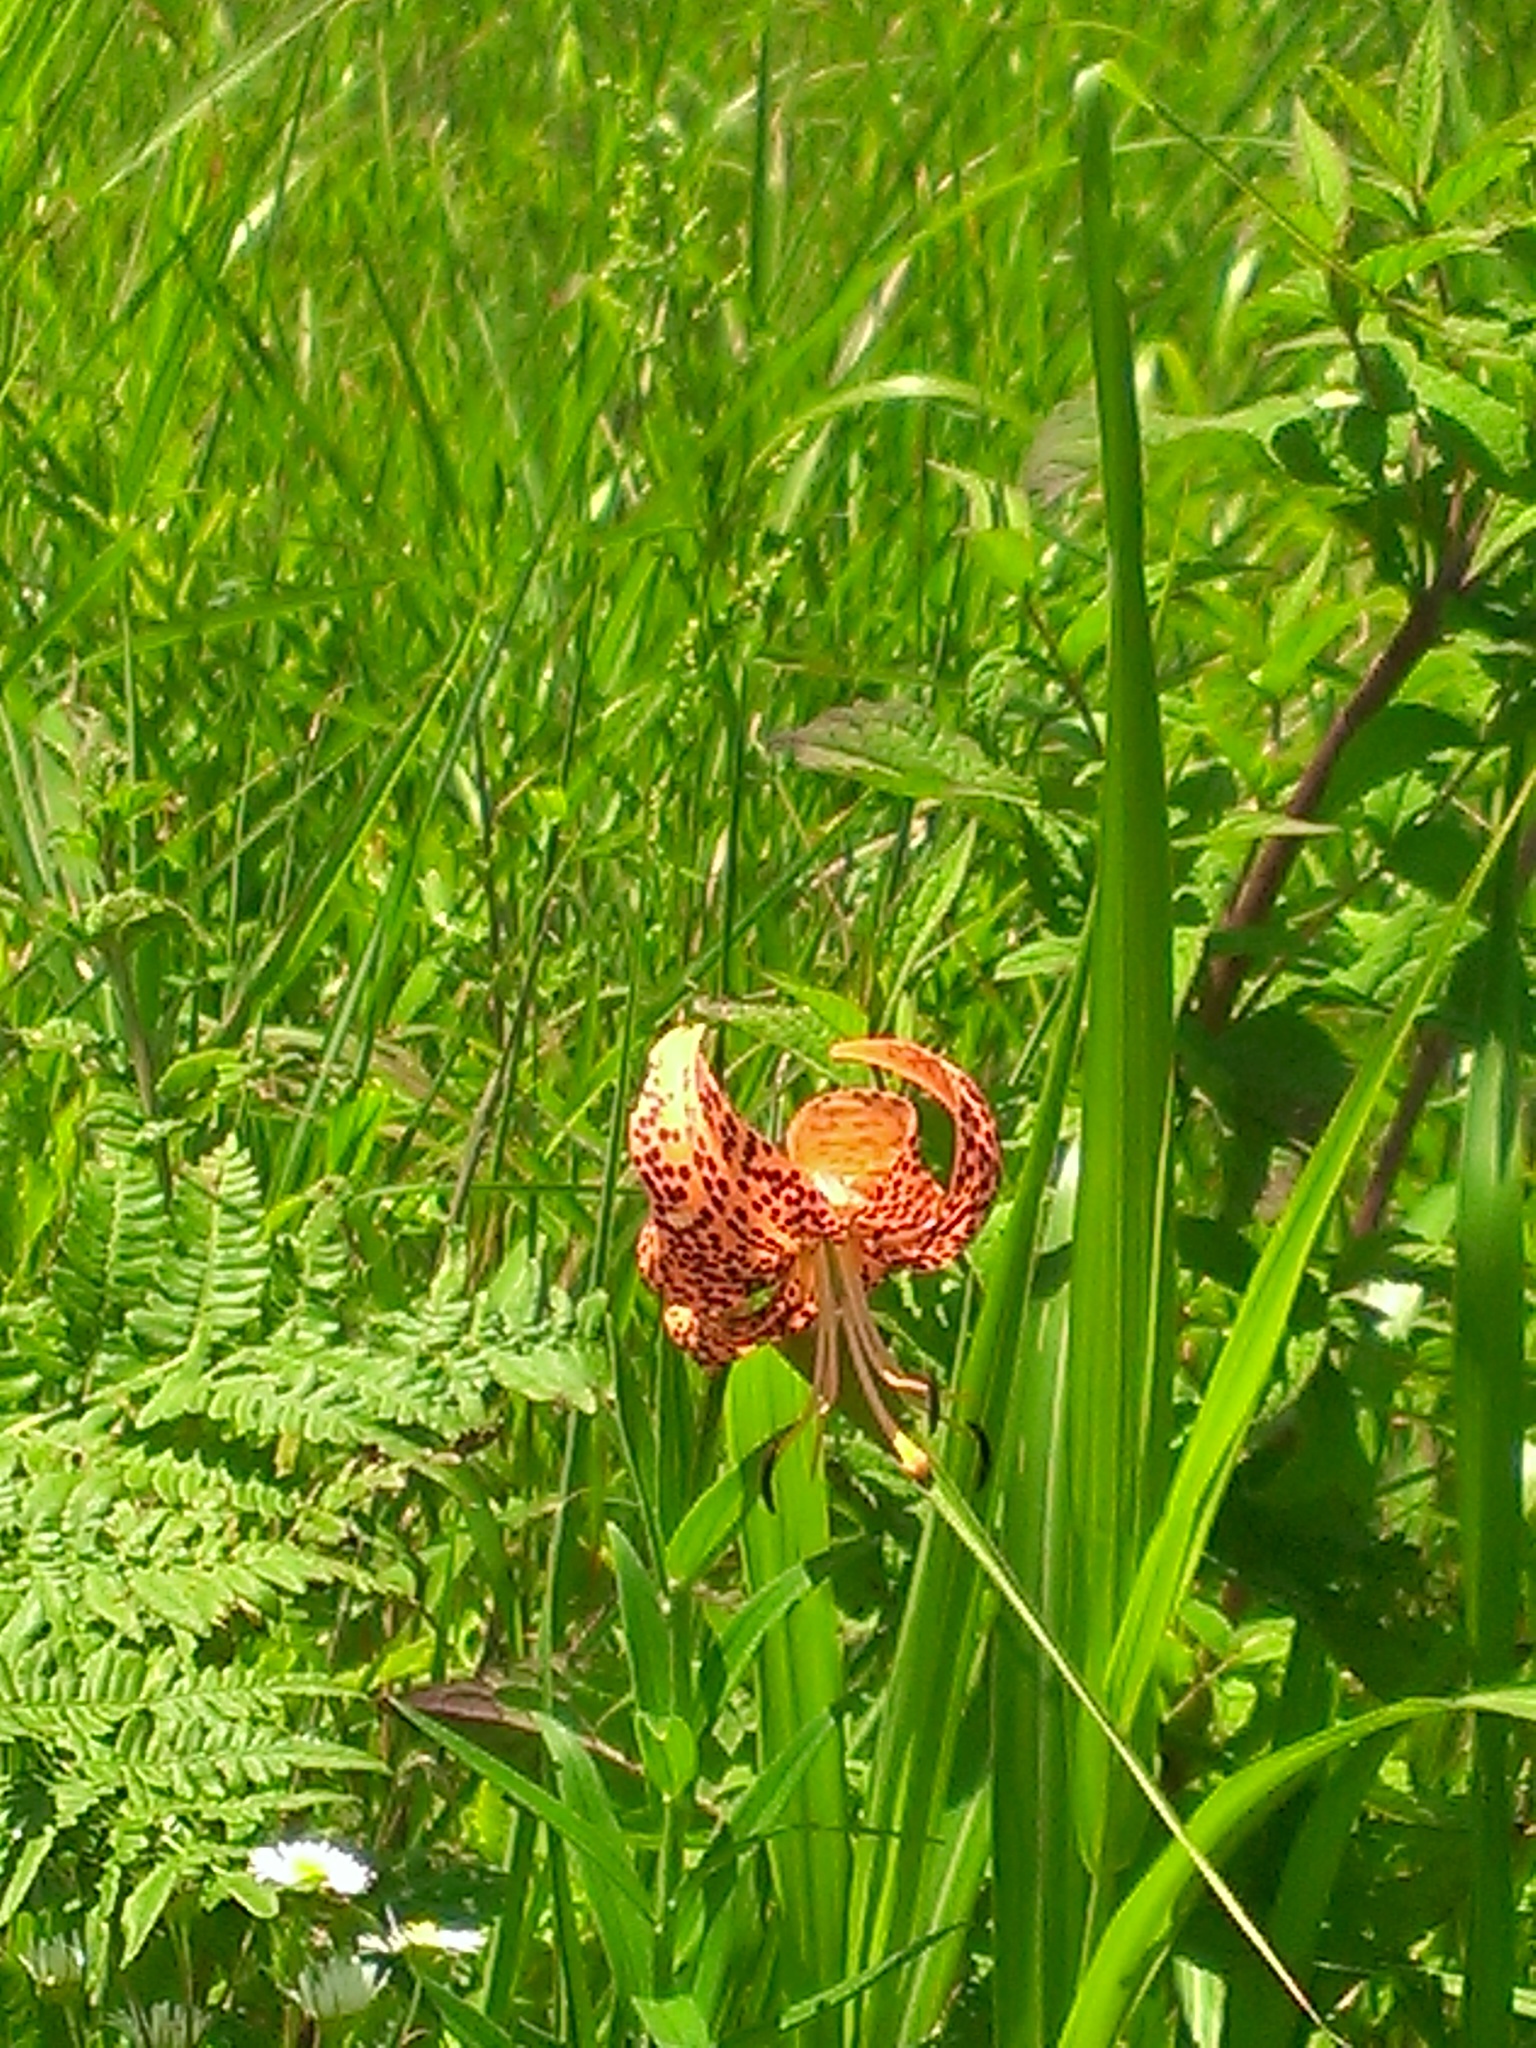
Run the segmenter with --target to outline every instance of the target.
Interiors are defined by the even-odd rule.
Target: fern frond
[[[62,1239],[53,1278],[54,1296],[65,1317],[76,1358],[83,1364],[93,1355],[109,1333],[120,1328],[127,1312],[142,1302],[153,1286],[168,1245],[169,1223],[157,1175],[149,1159],[121,1135],[104,1143],[83,1174]]]
[[[252,1163],[232,1137],[225,1140],[178,1183],[174,1212],[176,1247],[164,1261],[158,1282],[141,1306],[129,1310],[127,1322],[142,1348],[199,1362],[212,1354],[219,1340],[239,1337],[260,1318],[270,1273],[270,1253],[263,1227],[261,1191]]]

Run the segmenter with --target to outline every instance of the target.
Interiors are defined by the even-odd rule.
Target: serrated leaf
[[[1447,223],[1494,184],[1519,174],[1529,157],[1526,144],[1502,136],[1484,137],[1437,177],[1426,195],[1425,207],[1430,219],[1439,224]]]
[[[1522,505],[1505,501],[1496,505],[1481,534],[1473,566],[1473,576],[1480,580],[1525,541],[1536,528],[1536,505]]]
[[[1410,702],[1385,706],[1351,740],[1333,774],[1324,799],[1323,817],[1337,819],[1365,792],[1397,776],[1423,767],[1438,754],[1470,752],[1478,746],[1478,734],[1467,722],[1436,706]]]
[[[1395,343],[1392,350],[1402,365],[1420,407],[1448,422],[1459,452],[1486,474],[1491,469],[1497,482],[1525,466],[1525,422],[1513,407],[1437,364],[1417,361],[1408,348]]]
[[[942,731],[933,725],[928,715],[912,706],[861,700],[849,705],[833,707],[799,728],[775,736],[773,744],[791,755],[798,765],[817,772],[842,775],[876,790],[912,798],[1029,803],[1033,794],[1024,780],[989,759],[980,746],[967,735]]]
[[[834,1081],[839,1071],[828,1056],[828,1047],[839,1036],[864,1036],[863,1027],[851,1032],[831,1032],[819,1018],[798,1005],[723,1000],[698,1006],[711,1017],[738,1026],[743,1037],[757,1045],[776,1048],[794,1056],[812,1073]]]
[[[812,1014],[825,1029],[829,1041],[865,1036],[868,1032],[868,1017],[864,1009],[850,997],[837,991],[824,989],[785,974],[770,972],[767,978],[776,989]]]
[[[1337,239],[1349,215],[1349,176],[1347,160],[1336,141],[1316,120],[1298,94],[1293,109],[1293,137],[1296,174],[1304,190],[1326,218]]]
[[[1502,231],[1496,224],[1481,227],[1445,228],[1425,236],[1407,238],[1364,253],[1354,261],[1354,273],[1360,281],[1381,292],[1391,292],[1407,280],[1442,263],[1447,257],[1474,252],[1496,244]]]
[[[1413,189],[1421,192],[1428,182],[1436,149],[1444,104],[1445,60],[1442,17],[1438,6],[1429,5],[1425,13],[1399,77],[1396,101],[1397,124],[1413,149]]]
[[[972,818],[950,846],[941,852],[922,875],[909,901],[903,903],[893,942],[905,947],[886,991],[888,1001],[894,1003],[905,990],[952,911],[962,889],[976,845],[978,822]]]
[[[1337,101],[1376,156],[1379,163],[1404,187],[1411,189],[1414,183],[1415,164],[1413,146],[1394,117],[1369,91],[1330,66],[1323,66],[1322,71]]]

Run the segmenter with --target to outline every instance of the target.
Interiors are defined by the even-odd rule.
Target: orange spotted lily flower
[[[928,1455],[894,1422],[881,1387],[911,1395],[929,1393],[927,1379],[898,1371],[871,1316],[866,1291],[895,1267],[934,1271],[954,1259],[975,1234],[996,1190],[1001,1160],[996,1125],[981,1089],[951,1060],[904,1039],[879,1036],[833,1045],[832,1058],[857,1061],[900,1075],[942,1102],[956,1132],[948,1187],[938,1184],[917,1151],[917,1106],[904,1095],[868,1088],[840,1089],[810,1098],[792,1118],[781,1150],[744,1120],[727,1098],[701,1050],[705,1027],[694,1023],[671,1028],[654,1047],[629,1126],[631,1159],[652,1206],[636,1247],[641,1275],[662,1298],[664,1327],[675,1342],[710,1369],[720,1369],[752,1346],[815,1327],[813,1400],[823,1415],[836,1402],[844,1349],[874,1418],[910,1477],[928,1477]]]

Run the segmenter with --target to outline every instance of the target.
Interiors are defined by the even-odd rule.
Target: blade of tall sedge
[[[787,2001],[809,1997],[843,1978],[849,1862],[843,1752],[841,1737],[822,1748],[799,1785],[768,1851],[782,1924],[779,1996]],[[844,1689],[837,1614],[830,1587],[822,1584],[801,1600],[765,1638],[757,1655],[759,1768],[765,1768],[817,1716],[835,1706]],[[830,1517],[815,1425],[808,1424],[779,1453],[772,1468],[773,1509],[760,1499],[749,1509],[742,1529],[742,1551],[749,1588],[766,1587],[789,1566],[827,1550]],[[724,1423],[728,1459],[735,1463],[801,1418],[809,1398],[806,1383],[771,1350],[759,1349],[732,1365],[725,1386]],[[820,2015],[800,2036],[808,2048],[837,2048],[841,2032],[838,2014]]]
[[[1096,906],[1092,933],[1082,1091],[1082,1160],[1074,1242],[1064,1440],[1073,1579],[1065,1621],[1068,1646],[1093,1684],[1102,1679],[1127,1589],[1161,1493],[1170,1423],[1164,1168],[1173,1045],[1170,860],[1157,688],[1144,580],[1140,451],[1128,320],[1117,277],[1108,93],[1094,68],[1080,75],[1074,93],[1081,184],[1085,273],[1094,361],[1109,578],[1108,688]],[[1115,1824],[1109,1756],[1098,1736],[1078,1723],[1073,1762],[1078,1839],[1097,1883],[1131,1852],[1140,1816],[1127,1805],[1124,1829]]]
[[[1141,1558],[1104,1681],[1103,1700],[1119,1726],[1129,1726],[1146,1695],[1160,1645],[1188,1590],[1212,1522],[1264,1390],[1313,1246],[1330,1213],[1353,1155],[1369,1127],[1375,1105],[1416,1017],[1445,971],[1457,938],[1536,782],[1531,776],[1423,952],[1422,958],[1294,1186],[1284,1214],[1269,1230],[1259,1262],[1241,1301],[1170,1482],[1164,1506]]]
[[[1393,1737],[1390,1730],[1373,1737],[1335,1763],[1317,1789],[1291,1841],[1267,1917],[1267,1933],[1304,1981],[1315,1960],[1317,1945],[1361,1807],[1372,1788]],[[1222,2039],[1225,2048],[1294,2048],[1299,2018],[1294,2005],[1258,1956],[1249,1951],[1227,1970]]]
[[[1071,1999],[1088,1905],[1087,1874],[1075,1842],[1069,1741],[1075,1706],[1033,1645],[1007,1626],[994,1629],[992,1652],[992,1889],[994,1929],[993,2038],[1000,2048],[1039,2048],[1055,2041]],[[1070,1298],[1062,1288],[1035,1307],[1027,1376],[1021,1390],[1022,1432],[1004,1470],[1005,1516],[999,1539],[1006,1558],[1047,1628],[1060,1635],[1064,1626],[1073,1540],[1064,1449]],[[1077,1162],[1070,1156],[1053,1197],[1043,1242],[1048,1247],[1067,1246],[1073,1231]]]
[[[1221,1783],[1188,1818],[1187,1837],[1208,1858],[1228,1855],[1259,1822],[1313,1773],[1331,1760],[1414,1724],[1433,1721],[1477,1705],[1489,1712],[1529,1723],[1536,1718],[1536,1688],[1505,1688],[1458,1698],[1409,1699],[1358,1714],[1255,1760]],[[1199,1895],[1187,1846],[1172,1841],[1162,1850],[1120,1904],[1080,1981],[1057,2048],[1118,2048],[1133,2010],[1160,1960],[1167,1954],[1181,1921]],[[1322,2027],[1323,2038],[1337,2042],[1341,2037]]]
[[[1466,1621],[1475,1683],[1496,1684],[1514,1673],[1522,1552],[1521,1463],[1523,1440],[1523,1152],[1520,1113],[1520,1037],[1523,990],[1519,927],[1519,841],[1512,835],[1500,856],[1482,968],[1477,1038],[1466,1104],[1458,1184],[1454,1372],[1457,1480]],[[1515,1970],[1512,1847],[1518,1823],[1513,1803],[1508,1724],[1502,1717],[1482,1715],[1475,1721],[1471,1799],[1472,1859],[1463,2038],[1473,2048],[1507,2048]]]
[[[1025,1596],[1011,1570],[950,1475],[936,1459],[929,1494],[935,1509],[966,1549],[1086,1719],[1098,1732],[1108,1753],[1115,1757],[1142,1801],[1150,1808],[1247,1941],[1266,1961],[1302,2011],[1320,2027],[1322,2023],[1299,1984],[1201,1845],[1193,1838],[1149,1768],[1110,1719],[1091,1687]]]
[[[929,1517],[918,1552],[878,1728],[864,1810],[867,1824],[855,1847],[849,1938],[850,1968],[870,1967],[938,1924],[961,1923],[962,1932],[922,1953],[909,1968],[881,1978],[867,1993],[860,2015],[862,2039],[917,2040],[931,2033],[950,1997],[970,1915],[986,1871],[988,1785],[976,1772],[958,1797],[952,1781],[962,1728],[979,1681],[979,1660],[989,1636],[992,1598],[968,1553],[940,1518]],[[1020,1417],[1031,1402],[1038,1364],[1027,1323],[1028,1295],[1041,1210],[1058,1144],[1067,1086],[1076,1056],[1086,975],[1086,948],[1054,1018],[1051,1051],[1023,1166],[973,1336],[958,1373],[944,1446],[956,1458],[973,1458],[973,1428],[992,1450],[992,1468],[984,1495],[989,1511],[1000,1515],[1012,1486],[1037,1483],[1036,1440]],[[1029,1477],[1013,1474],[1021,1440],[1028,1445]]]

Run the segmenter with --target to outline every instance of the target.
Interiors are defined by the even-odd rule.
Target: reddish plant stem
[[[1420,1030],[1408,1079],[1380,1145],[1372,1174],[1350,1223],[1351,1234],[1357,1239],[1372,1234],[1379,1226],[1408,1147],[1415,1124],[1453,1047],[1453,1036],[1444,1026],[1430,1025]]]
[[[1415,1125],[1437,1077],[1455,1046],[1455,1036],[1446,1026],[1427,1024],[1420,1027],[1412,1068],[1399,1103],[1381,1142],[1371,1178],[1350,1223],[1351,1233],[1358,1239],[1378,1229]],[[1522,885],[1528,884],[1536,868],[1536,827],[1522,835],[1519,854],[1519,870]]]
[[[1322,742],[1301,774],[1284,814],[1293,820],[1310,821],[1317,813],[1337,762],[1350,739],[1388,702],[1421,657],[1440,638],[1446,603],[1468,587],[1481,521],[1475,517],[1462,532],[1460,499],[1452,502],[1443,554],[1433,578],[1414,598],[1403,621],[1377,655],[1356,690],[1335,715]],[[1225,932],[1252,930],[1266,922],[1303,841],[1297,837],[1277,834],[1258,848],[1221,923]],[[1208,953],[1198,1013],[1207,1031],[1217,1033],[1229,1022],[1237,994],[1252,962],[1244,952]]]

